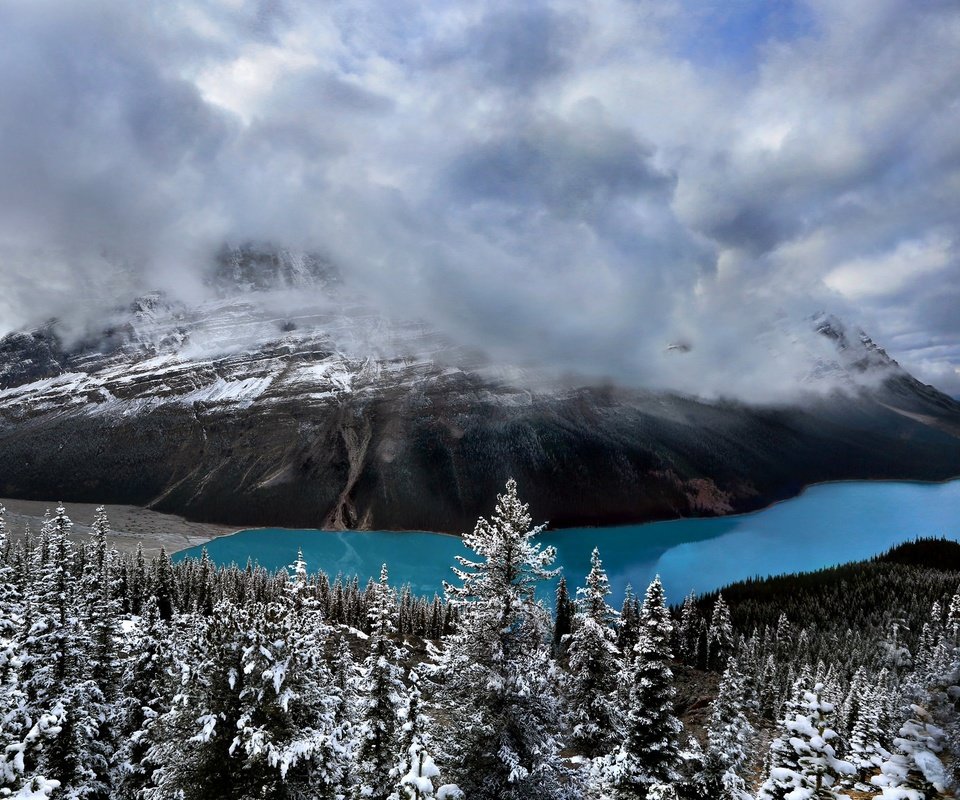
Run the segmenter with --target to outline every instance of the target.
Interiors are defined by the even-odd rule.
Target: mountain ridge
[[[517,477],[536,515],[557,527],[610,524],[754,510],[825,480],[887,478],[940,480],[960,474],[960,404],[910,375],[865,334],[825,315],[810,322],[837,347],[836,361],[819,365],[813,379],[845,388],[813,393],[795,405],[754,405],[632,388],[551,383],[532,373],[506,367],[451,343],[422,323],[388,321],[342,289],[334,273],[321,259],[306,262],[282,251],[274,257],[254,249],[221,254],[212,298],[193,305],[173,302],[158,292],[142,296],[100,325],[100,332],[67,342],[54,322],[0,340],[0,496],[132,503],[208,522],[332,528],[417,529],[459,533],[470,526],[507,477]],[[321,285],[307,303],[299,294]]]

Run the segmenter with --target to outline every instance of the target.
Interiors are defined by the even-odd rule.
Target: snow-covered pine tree
[[[784,613],[780,613],[774,634],[775,648],[775,656],[780,663],[790,663],[791,657],[796,650],[796,643],[794,635],[793,627]],[[805,656],[807,651],[803,651]]]
[[[24,687],[32,718],[41,718],[45,715],[59,717],[58,730],[38,754],[36,768],[39,775],[58,782],[65,796],[82,797],[106,797],[108,768],[106,746],[100,742],[100,731],[105,711],[104,699],[95,682],[85,678],[85,656],[89,646],[79,613],[78,579],[74,546],[69,536],[73,524],[62,505],[45,521],[39,554],[41,561],[33,595],[27,599],[34,610],[30,629],[26,638],[22,660],[26,669]]]
[[[209,557],[208,550],[204,546],[201,550],[201,555],[196,576],[194,606],[197,611],[208,616],[213,613],[214,600],[213,595],[213,577],[215,569]]]
[[[872,777],[871,784],[883,788],[883,798],[893,800],[930,800],[946,792],[950,781],[939,755],[944,749],[946,737],[945,731],[934,723],[927,709],[915,704],[910,706],[910,715],[900,728],[898,736],[893,739],[894,754],[880,765],[880,774]]]
[[[738,662],[738,666],[748,685],[753,690],[753,678],[760,667],[761,641],[755,628],[748,637],[742,632],[738,633],[735,651]]]
[[[426,755],[425,737],[428,721],[422,711],[422,695],[419,685],[420,677],[412,667],[408,672],[405,702],[398,713],[398,751],[397,764],[392,773],[399,780],[415,765],[411,761],[411,747],[419,741],[421,746],[420,750]],[[398,790],[391,796],[391,800],[398,796],[404,796],[406,792],[403,786],[399,785]],[[426,777],[418,774],[417,777]]]
[[[837,790],[841,780],[854,774],[854,765],[839,758],[835,749],[840,737],[831,727],[835,710],[834,705],[821,699],[823,684],[816,684],[813,689],[804,691],[795,711],[784,720],[783,726],[787,744],[792,748],[796,758],[796,767],[773,766],[759,794],[761,800],[772,797],[794,800],[841,800],[846,797]]]
[[[115,597],[116,580],[115,571],[116,552],[109,547],[107,541],[109,522],[105,508],[101,506],[96,510],[92,528],[93,543],[90,548],[81,581],[89,615],[89,641],[88,664],[90,677],[95,681],[108,704],[116,698],[121,667],[117,646],[119,635],[119,622],[122,611],[120,602]]]
[[[764,662],[761,670],[755,681],[758,697],[759,712],[762,717],[769,720],[776,720],[780,713],[780,687],[778,683],[778,668],[774,654],[770,653]]]
[[[356,773],[359,779],[358,797],[386,798],[392,790],[391,770],[395,762],[395,746],[399,709],[405,693],[399,665],[402,654],[392,638],[395,631],[393,616],[395,605],[388,582],[387,566],[383,564],[379,582],[374,584],[369,604],[368,621],[370,632],[368,655],[363,664],[362,675]]]
[[[682,606],[680,618],[677,628],[677,656],[681,662],[690,666],[696,666],[699,660],[698,647],[700,633],[703,622],[702,616],[697,606],[695,593],[691,592],[685,598]]]
[[[621,653],[627,655],[632,652],[632,648],[636,643],[639,630],[639,603],[630,584],[625,588],[625,596],[617,622],[617,645]]]
[[[232,758],[230,750],[242,711],[240,696],[246,684],[239,609],[228,601],[220,601],[210,618],[193,615],[188,625],[176,633],[173,672],[177,680],[171,705],[151,727],[151,746],[146,758],[153,767],[153,784],[143,790],[144,800],[167,800],[173,796],[184,800],[224,800],[245,798],[249,783],[239,767],[239,758]],[[248,613],[256,614],[263,609],[251,602]],[[163,621],[158,598],[154,596],[158,617]]]
[[[799,678],[792,681],[786,702],[782,704],[783,714],[779,724],[777,735],[773,738],[768,749],[765,770],[766,779],[761,785],[757,796],[759,800],[783,800],[790,786],[774,777],[784,771],[796,772],[799,768],[798,754],[790,742],[792,735],[787,723],[805,711],[803,705],[807,689],[813,682],[813,677],[808,665],[804,665]]]
[[[443,603],[438,595],[434,595],[430,608],[427,626],[426,638],[437,640],[441,638],[443,634],[444,612]]]
[[[951,643],[955,647],[960,647],[960,587],[953,596],[949,605],[945,627]]]
[[[733,629],[729,607],[721,594],[718,594],[708,629],[708,668],[715,671],[721,671],[725,668],[726,662],[733,650],[735,643]]]
[[[129,653],[122,672],[118,719],[119,745],[115,757],[114,784],[119,796],[134,798],[146,787],[152,785],[155,766],[148,761],[147,755],[153,744],[153,729],[159,716],[169,708],[173,696],[174,684],[171,676],[173,663],[168,626],[160,621],[155,602],[151,602],[142,610],[144,615],[128,637]]]
[[[96,509],[92,527],[92,542],[86,547],[79,586],[78,607],[83,609],[78,629],[81,643],[82,677],[75,688],[76,702],[82,709],[89,740],[88,782],[91,787],[102,787],[97,791],[109,793],[113,775],[112,757],[117,745],[117,705],[121,666],[117,645],[120,635],[119,622],[122,606],[115,596],[114,563],[118,554],[108,546],[109,519],[103,506]]]
[[[672,623],[660,580],[658,575],[648,587],[640,612],[639,635],[628,670],[629,690],[629,705],[626,711],[624,740],[619,749],[602,761],[598,768],[601,772],[601,784],[607,786],[617,798],[644,798],[652,787],[658,784],[672,784],[680,778],[678,768],[680,763],[679,748],[682,725],[675,715],[673,676],[669,664],[671,657]]]
[[[900,615],[891,620],[887,636],[880,643],[880,648],[883,655],[885,665],[889,670],[893,685],[899,690],[903,675],[913,664],[912,655],[909,648],[903,641],[903,632],[908,630],[907,621]]]
[[[338,738],[347,750],[347,773],[344,779],[345,783],[349,783],[349,773],[352,768],[351,764],[355,761],[351,749],[357,741],[354,730],[356,722],[358,671],[346,638],[341,634],[338,640],[332,667],[333,675],[333,688],[337,701],[334,711],[334,721]]]
[[[45,711],[40,708],[41,698],[28,695],[25,684],[31,673],[29,667],[30,653],[24,640],[28,642],[33,628],[31,614],[24,618],[24,607],[18,596],[23,590],[33,590],[29,577],[29,542],[24,544],[20,581],[8,561],[9,553],[6,540],[5,509],[0,504],[0,578],[0,729],[3,735],[3,747],[0,751],[0,792],[17,797],[28,796],[47,797],[59,786],[59,782],[49,780],[37,771],[43,748],[60,733],[64,710],[55,697],[45,698],[52,701],[50,709]]]
[[[20,616],[21,611],[16,583],[16,576],[14,567],[10,562],[10,553],[5,518],[6,509],[0,503],[0,670],[9,666],[10,653],[8,649],[21,623]]]
[[[509,480],[490,521],[481,517],[472,533],[464,535],[464,544],[480,557],[476,560],[458,556],[459,567],[453,568],[461,585],[444,584],[448,599],[458,613],[457,631],[447,639],[439,667],[441,702],[459,712],[446,723],[446,747],[455,758],[452,774],[470,800],[551,800],[573,794],[575,787],[562,785],[563,767],[557,752],[558,705],[552,677],[555,668],[551,658],[552,621],[546,608],[535,598],[538,584],[557,575],[551,568],[556,550],[533,542],[544,527],[532,527],[528,506],[518,499],[516,481]]]
[[[133,566],[129,571],[128,586],[128,605],[130,613],[136,616],[141,614],[146,599],[147,585],[147,569],[142,547],[142,544],[138,543]]]
[[[886,704],[885,687],[879,684],[871,688],[864,679],[860,684],[860,696],[853,711],[847,759],[854,767],[856,771],[855,779],[862,782],[868,779],[891,754],[882,745],[883,732],[882,725],[883,708]]]
[[[854,673],[847,688],[843,703],[839,706],[836,718],[837,731],[843,736],[847,738],[851,736],[854,725],[859,715],[861,705],[870,700],[869,683],[867,677],[867,671],[865,666],[861,664]]]
[[[303,604],[295,578],[285,593],[262,608],[256,608],[256,616],[241,613],[240,620],[243,671],[248,676],[239,697],[240,713],[236,730],[229,752],[239,763],[237,767],[249,776],[250,784],[260,795],[315,800],[333,800],[343,789],[347,751],[340,739],[335,717],[338,698],[333,688],[333,680],[323,657],[323,643],[329,634],[317,609]]]
[[[152,565],[151,588],[161,619],[168,622],[173,617],[173,610],[177,603],[176,586],[170,559],[162,545],[159,553]]]
[[[411,669],[408,678],[409,687],[406,706],[402,714],[403,721],[400,730],[400,752],[395,771],[397,787],[389,800],[435,800],[439,798],[458,800],[464,796],[456,784],[442,784],[439,770],[431,752],[428,730],[431,721],[422,712],[418,673]]]
[[[678,785],[682,788],[683,796],[698,799],[708,797],[708,784],[706,772],[706,753],[696,736],[687,732],[680,750],[680,767],[681,779]]]
[[[334,581],[331,587],[329,604],[327,611],[327,617],[331,622],[344,623],[344,600],[342,576],[339,572],[335,577]]]
[[[736,659],[730,658],[718,688],[717,695],[712,705],[707,735],[708,744],[705,755],[704,780],[709,797],[715,800],[742,800],[747,794],[742,772],[748,758],[748,747],[755,731],[745,715],[744,710],[748,705],[744,677],[739,671]]]
[[[591,555],[591,569],[586,579],[586,586],[578,590],[577,609],[567,647],[568,670],[563,681],[563,685],[572,745],[584,755],[593,758],[609,752],[617,738],[620,723],[616,693],[618,672],[622,669],[619,654],[614,642],[615,634],[610,624],[615,619],[615,613],[605,601],[610,594],[609,582],[596,548]]]
[[[559,656],[566,647],[565,638],[571,633],[575,609],[575,605],[569,596],[565,577],[561,576],[558,582],[555,598],[555,606],[553,632],[553,652]]]

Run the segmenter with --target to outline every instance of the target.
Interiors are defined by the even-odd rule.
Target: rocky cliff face
[[[81,341],[65,342],[54,323],[0,339],[0,495],[141,504],[209,521],[306,527],[423,529],[459,532],[469,527],[510,475],[516,477],[536,517],[556,525],[601,524],[748,510],[791,495],[814,481],[854,478],[940,479],[960,474],[960,404],[912,378],[867,337],[826,316],[812,323],[836,343],[837,357],[822,372],[850,377],[851,389],[808,399],[794,407],[765,408],[633,390],[549,386],[519,372],[496,371],[479,358],[451,346],[421,324],[390,324],[338,290],[336,276],[321,262],[247,251],[225,251],[214,279],[214,299],[187,307],[155,294],[140,298]],[[305,283],[327,287],[327,308],[293,312],[288,293]]]

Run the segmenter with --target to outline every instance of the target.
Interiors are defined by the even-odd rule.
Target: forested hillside
[[[564,576],[553,611],[535,598],[539,582],[553,577],[554,551],[536,544],[539,531],[510,481],[493,514],[464,539],[475,555],[455,565],[443,597],[420,598],[382,577],[362,587],[351,577],[312,572],[300,557],[285,571],[217,567],[205,558],[174,563],[164,554],[150,562],[109,547],[109,520],[101,512],[89,541],[74,542],[66,509],[56,508],[38,532],[0,530],[0,796],[20,798],[216,799],[270,798],[533,800],[552,798],[786,800],[850,796],[926,800],[952,796],[960,747],[957,716],[960,699],[960,545],[943,541],[914,543],[875,560],[816,573],[743,583],[671,608],[658,579],[615,612],[599,552],[587,576]]]

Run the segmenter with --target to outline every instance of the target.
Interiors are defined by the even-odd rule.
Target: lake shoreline
[[[745,514],[667,520],[632,526],[556,529],[546,532],[540,541],[557,548],[557,565],[571,581],[579,581],[590,570],[590,552],[598,546],[616,598],[621,596],[627,584],[642,588],[658,573],[670,597],[679,599],[691,591],[701,594],[749,577],[805,572],[874,557],[890,547],[920,537],[941,537],[960,541],[960,480],[930,481],[833,481],[811,487],[790,501]],[[375,579],[385,562],[395,580],[426,596],[436,591],[458,556],[471,557],[459,537],[420,531],[323,531],[307,529],[254,528],[215,540],[207,549],[212,562],[243,566],[249,559],[270,571],[290,566],[299,548],[308,564],[331,575],[357,576],[360,581]],[[177,559],[199,557],[200,547],[178,554]]]
[[[222,537],[238,533],[242,528],[214,523],[192,521],[178,515],[159,512],[144,507],[119,504],[101,504],[64,502],[67,513],[73,522],[71,537],[77,542],[89,537],[95,511],[101,505],[105,506],[111,525],[108,542],[122,552],[133,553],[141,546],[146,558],[152,558],[159,554],[161,547],[169,554],[189,549]],[[21,537],[25,526],[29,525],[33,535],[39,531],[46,509],[53,511],[60,501],[27,500],[15,498],[0,498],[0,504],[6,508],[7,534],[15,542]]]
[[[879,484],[888,483],[894,484],[943,485],[960,480],[960,474],[940,480],[898,479],[894,478],[860,479],[853,478],[828,481],[819,481],[805,485],[795,494],[774,500],[767,504],[747,511],[739,511],[727,514],[717,514],[698,516],[673,516],[612,525],[575,525],[553,528],[548,526],[542,533],[546,534],[561,532],[567,530],[613,530],[639,527],[661,523],[682,520],[723,519],[735,519],[760,514],[782,504],[796,500],[817,487],[859,483]],[[270,530],[289,531],[307,531],[332,534],[373,532],[362,529],[344,529],[296,528],[291,527],[259,525],[239,528],[226,535],[232,535],[246,531]],[[376,529],[376,533],[417,534],[425,534],[462,539],[463,534],[419,529]]]
[[[123,552],[133,552],[141,545],[147,558],[157,555],[162,546],[169,555],[246,531],[270,530],[291,531],[309,531],[335,534],[368,532],[361,529],[332,530],[317,528],[296,528],[262,525],[246,526],[194,520],[175,514],[156,511],[147,507],[104,503],[111,522],[111,543]],[[797,493],[777,499],[757,508],[732,513],[697,516],[673,516],[612,525],[577,525],[545,528],[545,534],[577,529],[604,531],[638,527],[679,520],[721,519],[735,519],[763,513],[781,504],[796,500],[817,487],[857,483],[881,484],[886,483],[928,485],[941,485],[960,480],[960,474],[939,480],[901,479],[892,478],[860,479],[855,478],[816,482],[803,485]],[[16,539],[24,524],[30,524],[32,530],[39,530],[45,508],[54,509],[60,501],[44,501],[13,498],[0,498],[0,505],[7,507],[8,533]],[[89,524],[99,504],[66,502],[65,507],[75,523],[75,534],[89,533]],[[461,539],[463,534],[415,529],[377,529],[377,533],[424,534]],[[491,497],[491,509],[496,500]]]

